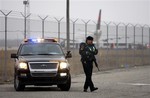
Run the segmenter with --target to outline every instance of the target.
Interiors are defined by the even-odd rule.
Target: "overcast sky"
[[[131,23],[150,24],[150,0],[70,0],[70,13],[72,18],[77,18],[88,19],[97,20],[99,9],[102,9],[102,20],[105,21],[126,22],[125,23],[129,22]],[[66,0],[30,0],[30,11],[31,13],[42,14],[59,17],[65,17],[66,13]],[[23,12],[24,11],[23,0],[0,0],[0,9],[10,10],[21,11]]]

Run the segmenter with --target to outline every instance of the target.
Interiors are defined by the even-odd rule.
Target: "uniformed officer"
[[[90,91],[92,92],[98,89],[97,87],[94,87],[94,85],[92,81],[92,74],[93,66],[93,62],[95,58],[95,56],[98,52],[98,51],[93,43],[93,37],[89,36],[86,38],[86,43],[81,43],[80,46],[79,52],[81,56],[81,60],[83,67],[86,77],[85,83],[84,86],[84,92],[87,92],[88,87],[90,87]]]

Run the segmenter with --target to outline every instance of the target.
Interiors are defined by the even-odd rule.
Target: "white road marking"
[[[119,84],[128,85],[141,86],[150,86],[150,84],[142,83],[117,83]]]

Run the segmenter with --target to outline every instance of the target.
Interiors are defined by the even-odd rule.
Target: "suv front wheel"
[[[64,84],[59,84],[58,86],[61,90],[62,91],[69,91],[71,86],[71,75],[69,75],[69,77],[66,83]]]
[[[14,87],[16,91],[23,91],[25,88],[25,84],[24,86],[15,74],[14,83]]]

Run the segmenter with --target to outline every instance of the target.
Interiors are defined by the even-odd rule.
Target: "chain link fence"
[[[40,15],[30,14],[26,16],[19,12],[14,11],[10,11],[0,10],[0,81],[2,81],[11,80],[13,76],[14,63],[13,59],[10,58],[10,54],[16,52],[17,49],[24,38],[57,38],[59,42],[65,50],[66,44],[66,24],[65,20],[67,20],[63,17],[54,17],[47,15],[44,16]],[[116,68],[127,68],[131,66],[144,65],[150,65],[150,29],[149,25],[145,24],[144,25],[127,23],[102,22],[101,25],[101,32],[100,39],[98,44],[99,54],[96,56],[100,69],[103,70],[111,69]],[[82,72],[83,72],[82,67],[80,60],[80,56],[78,52],[79,44],[84,41],[86,36],[90,35],[96,38],[96,21],[89,20],[75,19],[71,19],[70,22],[70,48],[72,52],[73,58],[68,60],[72,66],[71,70],[73,74],[78,74]],[[95,40],[95,44],[97,44],[96,42]],[[96,69],[93,70],[96,71]]]

